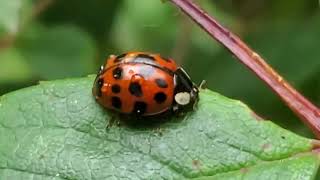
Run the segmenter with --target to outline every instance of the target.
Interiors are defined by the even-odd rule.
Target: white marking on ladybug
[[[176,102],[180,105],[186,105],[190,103],[191,96],[190,95],[188,92],[180,92],[176,94],[174,98]]]

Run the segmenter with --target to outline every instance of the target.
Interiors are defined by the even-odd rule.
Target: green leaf
[[[53,79],[66,77],[81,76],[86,74],[95,72],[96,47],[91,37],[86,33],[80,29],[70,25],[58,26],[54,26],[49,28],[39,25],[34,25],[23,34],[19,39],[16,46],[20,52],[39,77],[46,79]]]
[[[10,93],[1,97],[0,102],[0,179],[108,179],[122,178],[129,177],[135,179],[182,179],[186,178],[219,179],[313,179],[319,166],[319,155],[311,150],[319,142],[301,137],[279,127],[271,122],[258,119],[250,109],[239,101],[232,100],[208,90],[202,90],[200,94],[200,101],[196,111],[188,113],[185,117],[173,117],[168,121],[152,126],[139,125],[129,126],[124,124],[106,129],[106,124],[114,114],[106,111],[97,104],[91,94],[91,88],[94,77],[71,79],[48,82],[43,82],[39,85]]]
[[[282,179],[306,179],[304,180],[311,179],[316,179],[315,176],[318,170],[313,166],[319,166],[319,162],[318,158],[313,154],[303,154],[303,155],[296,157],[286,159],[282,161],[278,161],[267,163],[262,163],[258,165],[248,168],[244,168],[239,171],[236,171],[227,173],[223,173],[212,177],[212,179],[218,180],[227,179],[238,180],[247,179],[259,180]],[[211,179],[206,177],[204,178],[198,178],[198,180],[203,179]]]

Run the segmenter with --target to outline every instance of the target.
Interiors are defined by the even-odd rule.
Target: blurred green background
[[[243,101],[264,118],[271,119],[278,124],[299,134],[306,136],[312,136],[308,130],[272,92],[266,85],[234,58],[231,54],[212,39],[171,4],[156,0],[24,0],[0,0],[0,95],[8,92],[35,84],[39,81],[82,76],[94,73],[109,54],[118,54],[130,50],[136,50],[158,52],[166,56],[172,57],[187,70],[195,82],[199,83],[203,79],[207,80],[207,87],[226,96]],[[306,96],[319,106],[320,102],[320,17],[318,0],[311,1],[293,0],[289,1],[267,0],[196,0],[200,5],[223,24],[241,37],[263,57],[293,85]]]

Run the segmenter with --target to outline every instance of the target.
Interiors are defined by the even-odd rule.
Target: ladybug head
[[[199,92],[198,88],[191,80],[189,76],[183,69],[179,67],[175,72],[174,75],[175,90],[174,93],[174,103],[173,108],[174,112],[188,111],[189,110],[195,106],[199,98],[198,94]]]

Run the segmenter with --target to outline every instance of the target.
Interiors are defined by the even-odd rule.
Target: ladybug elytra
[[[111,55],[107,60],[104,65],[102,65],[94,83],[93,94],[99,104],[109,109],[115,110],[121,113],[126,114],[140,116],[151,116],[160,114],[171,111],[175,113],[184,111],[188,109],[193,108],[198,100],[198,88],[191,80],[187,73],[172,60],[161,57],[161,55],[142,52],[129,52],[117,56]]]

